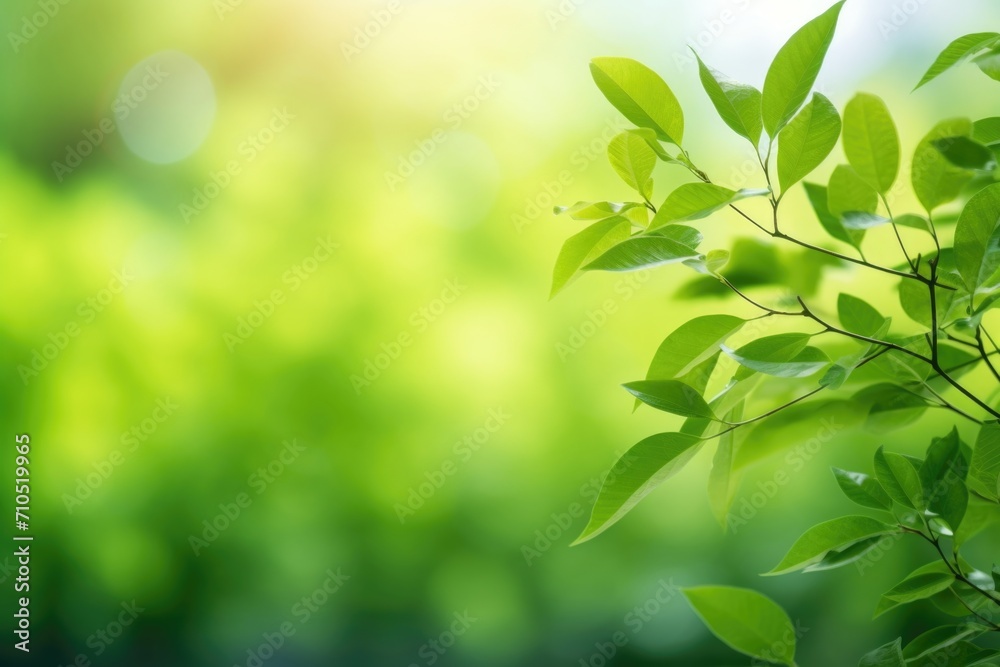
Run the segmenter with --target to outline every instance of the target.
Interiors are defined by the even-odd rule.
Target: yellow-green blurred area
[[[830,465],[866,471],[878,444],[915,454],[952,422],[934,414],[888,438],[845,428],[822,447],[774,454],[750,470],[733,509],[746,520],[725,536],[711,514],[705,487],[712,447],[605,535],[573,549],[602,475],[622,452],[647,434],[678,428],[678,419],[633,406],[618,384],[640,378],[661,339],[695,314],[753,311],[719,297],[679,298],[695,275],[680,265],[637,275],[587,275],[549,302],[550,271],[560,245],[580,224],[551,214],[552,205],[631,196],[606,163],[606,141],[626,125],[593,87],[586,65],[594,55],[623,55],[641,60],[665,76],[687,111],[686,147],[699,165],[724,185],[762,184],[749,148],[718,119],[700,86],[688,45],[733,78],[760,86],[771,57],[797,27],[826,7],[823,1],[612,2],[608,0],[192,2],[8,1],[2,7],[0,130],[0,356],[3,362],[3,507],[11,509],[14,434],[32,436],[32,655],[15,652],[5,611],[3,664],[175,665],[749,665],[710,636],[672,585],[747,585],[775,597],[802,628],[800,665],[842,665],[901,634],[910,638],[943,618],[932,606],[917,604],[869,621],[880,593],[932,554],[892,548],[872,567],[762,580],[803,528],[853,510],[836,488]],[[1000,88],[972,67],[960,68],[913,95],[909,92],[937,51],[958,35],[1000,26],[1000,8],[985,0],[848,2],[818,87],[841,108],[857,89],[881,94],[893,112],[904,143],[904,168],[916,142],[940,118],[997,116]],[[840,290],[864,296],[907,328],[892,281],[781,249],[790,280],[824,279],[813,301],[829,313]],[[731,214],[700,222],[708,247],[727,247],[754,230]],[[801,191],[786,199],[787,231],[826,243]],[[685,180],[684,172],[663,164],[656,171],[657,199]],[[869,257],[898,263],[888,236],[870,234]],[[979,540],[969,554],[987,561],[998,543]],[[5,610],[13,609],[13,572],[4,568]],[[894,211],[915,210],[912,194],[902,187]],[[840,157],[840,148],[813,179],[823,181]],[[757,407],[785,394],[775,385]]]

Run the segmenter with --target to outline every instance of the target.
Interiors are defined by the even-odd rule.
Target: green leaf
[[[778,565],[763,576],[775,576],[800,570],[820,561],[830,550],[841,550],[863,540],[896,532],[894,527],[872,518],[858,515],[853,515],[835,519],[821,523],[807,530],[794,544]]]
[[[659,139],[680,146],[683,136],[684,122],[682,109],[674,94],[661,77],[643,64],[628,58],[603,57],[592,60],[590,67],[594,81],[605,96],[626,118],[637,126],[653,130]]]
[[[941,205],[953,201],[972,177],[968,171],[955,166],[944,157],[934,142],[946,138],[960,136],[971,136],[973,124],[966,118],[957,118],[944,121],[936,125],[919,143],[914,154],[911,170],[911,179],[915,194],[927,212],[931,212]]]
[[[767,355],[760,357],[747,356],[722,345],[723,352],[748,369],[769,375],[786,378],[803,378],[814,374],[828,365],[830,361],[827,355],[820,349],[810,346],[806,347],[788,361],[772,361],[775,355]]]
[[[719,277],[720,271],[728,265],[731,256],[729,250],[718,249],[710,251],[701,257],[683,261],[685,265],[702,274]]]
[[[889,643],[865,655],[859,663],[859,667],[906,667],[901,649],[901,638],[897,638],[894,642]]]
[[[555,296],[560,291],[572,280],[583,265],[600,256],[603,252],[629,237],[631,222],[624,217],[616,216],[597,222],[566,240],[556,261],[553,277],[551,296]]]
[[[891,452],[885,452],[883,447],[879,447],[875,454],[874,465],[876,477],[888,494],[894,501],[911,509],[923,510],[924,504],[924,496],[918,472],[913,463],[905,457]]]
[[[973,61],[985,75],[994,80],[1000,81],[1000,50],[995,47],[991,50],[976,57]]]
[[[906,227],[923,231],[933,235],[933,228],[927,218],[914,214],[902,214],[895,217],[894,221],[898,227]]]
[[[832,173],[827,190],[828,196],[827,203],[829,212],[840,219],[849,213],[874,213],[878,204],[878,193],[861,178],[852,167],[845,165],[838,165]]]
[[[926,411],[930,405],[927,400],[900,386],[890,383],[878,383],[864,388],[857,392],[851,399],[868,408],[867,426],[875,432],[885,432],[901,428],[919,419]]]
[[[688,372],[713,354],[719,351],[719,346],[746,324],[743,319],[728,315],[709,315],[692,319],[679,327],[665,338],[654,355],[646,376],[646,380],[660,380],[673,379]]]
[[[668,196],[655,215],[649,229],[654,230],[672,223],[702,219],[717,211],[745,198],[768,195],[769,191],[765,189],[743,189],[736,191],[713,184],[700,182],[681,185]]]
[[[993,171],[997,166],[997,160],[995,154],[989,148],[966,136],[957,136],[937,139],[932,142],[935,148],[952,164],[960,169],[968,170]]]
[[[957,267],[969,292],[974,293],[981,288],[988,289],[998,284],[995,274],[1000,266],[1000,182],[986,187],[973,196],[966,205],[961,214],[955,231],[954,250]]]
[[[676,263],[702,256],[696,249],[670,238],[658,235],[656,236],[633,236],[610,248],[605,252],[581,268],[586,271],[598,270],[619,272],[626,271],[633,271],[672,263]]]
[[[892,510],[892,500],[877,480],[863,473],[846,471],[838,468],[833,468],[833,472],[840,487],[848,498],[859,505],[880,510]]]
[[[646,199],[651,199],[653,189],[651,177],[657,160],[657,156],[644,139],[634,133],[622,132],[616,136],[609,142],[608,149],[609,160],[612,166],[625,183],[638,192]]]
[[[953,428],[947,436],[933,439],[928,449],[926,459],[919,472],[927,509],[946,521],[953,532],[958,530],[965,515],[969,501],[967,488],[964,481],[968,472],[968,465],[962,453],[962,445],[957,430]]]
[[[928,598],[949,588],[955,582],[955,577],[951,573],[931,572],[926,572],[918,574],[912,574],[884,594],[877,605],[873,618],[880,616],[890,610],[902,605]]]
[[[1000,652],[995,649],[984,649],[968,641],[960,641],[943,649],[931,652],[918,662],[910,663],[913,667],[988,667],[995,666]]]
[[[794,665],[795,644],[795,629],[788,615],[774,602],[765,596],[753,590],[719,586],[688,588],[682,591],[695,611],[715,636],[732,649],[755,658],[787,665]]]
[[[724,433],[719,439],[708,481],[708,489],[710,505],[714,516],[723,528],[728,528],[729,510],[734,500],[742,476],[734,467],[734,452],[746,435],[746,429],[731,429]],[[744,419],[745,400],[740,400],[733,409],[725,415],[725,422],[734,423]]]
[[[999,33],[972,33],[959,38],[950,43],[939,55],[914,89],[915,90],[921,87],[954,66],[980,52],[994,45],[1000,37]]]
[[[632,447],[615,465],[606,477],[592,511],[590,521],[574,544],[579,544],[597,536],[619,520],[643,498],[686,465],[699,449],[703,441],[698,437],[677,433],[661,433],[644,439]]]
[[[831,570],[857,562],[879,546],[883,536],[875,536],[858,542],[840,550],[832,550],[825,555],[821,561],[805,568],[802,572],[814,572]]]
[[[865,93],[859,93],[846,105],[844,113],[843,148],[849,162],[861,179],[880,194],[884,196],[892,186],[898,174],[900,158],[900,146],[898,132],[884,101],[879,97]]]
[[[846,293],[841,293],[838,298],[838,315],[842,325],[849,332],[869,337],[875,336],[884,325],[887,319],[868,303],[861,299]]]
[[[841,120],[836,108],[829,99],[819,93],[815,93],[811,102],[802,109],[781,132],[779,136],[778,173],[782,194],[820,165],[832,151],[840,135],[841,127]]]
[[[797,333],[785,333],[756,339],[739,348],[735,352],[723,350],[730,356],[739,362],[744,367],[737,371],[736,378],[741,380],[761,368],[772,369],[789,362],[806,348],[811,337],[809,334]],[[752,363],[756,368],[740,361],[741,359]]]
[[[763,87],[762,102],[763,125],[769,136],[775,137],[795,114],[807,97],[815,82],[828,49],[832,41],[843,2],[841,1],[799,29],[778,52],[767,73]]]
[[[642,139],[661,161],[677,165],[686,165],[683,161],[670,155],[662,146],[655,131],[647,128],[633,128],[625,131],[626,133],[631,134]]]
[[[642,402],[658,410],[687,417],[717,419],[712,410],[699,392],[687,384],[676,380],[644,380],[627,383],[623,385],[626,390]]]
[[[575,220],[602,220],[622,214],[633,208],[645,206],[637,202],[591,202],[581,201],[569,207],[555,206],[553,210],[556,215],[566,213]]]
[[[907,644],[903,651],[903,656],[909,660],[916,660],[933,652],[939,651],[965,639],[974,638],[982,634],[986,630],[982,626],[970,625],[953,625],[937,627],[920,635]]]
[[[864,230],[850,230],[846,229],[838,216],[831,213],[828,206],[828,188],[821,185],[805,182],[804,187],[811,205],[821,224],[831,237],[851,245],[859,250],[865,234]]]
[[[975,140],[985,145],[990,146],[1000,143],[1000,117],[990,117],[973,122],[972,136]]]
[[[695,54],[699,67],[700,80],[707,94],[723,121],[736,133],[749,140],[754,147],[758,146],[762,131],[761,106],[761,93],[753,87],[730,81],[717,71],[707,66],[696,52]]]
[[[851,401],[829,399],[799,402],[753,425],[745,444],[737,450],[734,464],[737,469],[742,469],[754,464],[779,451],[794,450],[798,447],[808,447],[811,452],[820,446],[831,443],[837,434],[857,426],[862,416]],[[788,458],[801,460],[797,453],[792,453]]]
[[[978,493],[991,500],[1000,500],[1000,422],[994,420],[985,422],[980,429],[973,452],[968,475],[969,486]]]

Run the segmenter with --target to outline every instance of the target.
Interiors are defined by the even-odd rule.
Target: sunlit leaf
[[[602,57],[593,59],[590,68],[594,81],[605,96],[628,120],[638,126],[653,130],[659,139],[679,146],[683,138],[684,122],[682,109],[672,91],[660,76],[644,65],[632,59],[612,57]]]
[[[800,570],[819,561],[831,550],[839,550],[866,539],[896,532],[894,527],[870,517],[855,515],[842,517],[821,523],[807,530],[793,545],[787,554],[775,568],[766,574],[767,576],[780,575]]]
[[[679,187],[670,194],[659,208],[650,225],[651,230],[657,229],[669,224],[705,218],[715,212],[743,199],[750,197],[766,196],[770,192],[765,189],[744,189],[736,191],[709,183],[687,183]]]
[[[762,101],[763,124],[769,136],[776,137],[781,130],[793,117],[807,97],[815,82],[828,49],[832,41],[843,2],[842,0],[816,18],[808,22],[793,35],[779,51],[768,70],[763,88]]]
[[[557,294],[573,279],[584,264],[600,256],[608,249],[629,237],[631,222],[624,217],[614,216],[597,222],[566,240],[556,261],[553,277],[551,296]]]
[[[657,160],[656,154],[642,138],[635,134],[626,131],[617,135],[609,142],[608,149],[609,160],[613,168],[626,184],[647,199],[652,198],[652,183],[651,176]]]
[[[957,64],[994,45],[1000,38],[1000,33],[984,32],[965,35],[951,42],[938,56],[935,61],[921,79],[914,90],[921,87]]]
[[[841,120],[837,110],[829,99],[819,93],[815,93],[810,103],[803,108],[779,134],[778,159],[778,170],[779,182],[783,193],[819,166],[831,152],[840,136]]]
[[[650,492],[679,471],[697,453],[703,441],[698,437],[677,433],[661,433],[647,438],[634,445],[615,465],[606,477],[592,511],[589,522],[574,544],[578,544],[591,539],[604,531],[619,520]]]
[[[794,665],[795,643],[796,633],[793,625],[787,614],[774,602],[757,591],[720,586],[683,589],[683,593],[695,611],[714,635],[731,648],[751,657],[787,665]]]
[[[861,179],[876,191],[884,196],[892,186],[898,174],[900,157],[900,146],[897,130],[885,103],[876,96],[860,92],[846,106],[844,111],[843,148],[850,164]]]
[[[762,131],[761,104],[761,93],[754,87],[730,81],[720,73],[706,65],[695,52],[699,68],[700,79],[706,92],[723,121],[735,132],[748,140],[756,148],[759,143]]]

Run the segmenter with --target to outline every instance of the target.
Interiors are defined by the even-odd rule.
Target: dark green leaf
[[[906,667],[901,649],[901,638],[895,639],[895,641],[885,645],[865,655],[859,663],[859,667]]]
[[[969,292],[974,293],[981,288],[988,289],[1000,283],[995,275],[1000,265],[1000,182],[987,187],[981,190],[969,200],[962,212],[955,231],[954,250],[957,267]]]
[[[968,475],[969,486],[978,493],[991,500],[1000,500],[1000,422],[994,420],[985,422],[980,429],[973,452]]]
[[[996,156],[989,148],[966,136],[953,136],[934,140],[933,145],[951,164],[965,170],[993,171],[997,166]]]
[[[864,230],[849,230],[845,228],[839,217],[831,213],[828,206],[828,189],[824,186],[807,182],[803,184],[812,207],[824,229],[834,238],[849,244],[859,249],[865,234]]]
[[[910,460],[898,454],[884,451],[880,446],[875,455],[874,464],[877,479],[891,498],[896,502],[912,509],[923,510],[924,504],[923,490],[920,482],[918,470]]]
[[[935,126],[919,143],[914,154],[911,170],[911,178],[914,192],[926,211],[931,212],[939,206],[954,200],[972,177],[968,171],[955,166],[945,158],[934,144],[935,141],[949,137],[970,136],[972,132],[972,123],[967,119],[959,118],[944,121]]]
[[[933,652],[939,651],[965,639],[974,638],[982,634],[984,630],[983,626],[969,625],[956,626],[942,626],[928,631],[920,635],[907,644],[903,651],[903,656],[909,660],[915,660]]]

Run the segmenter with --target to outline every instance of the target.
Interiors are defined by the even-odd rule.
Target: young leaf
[[[834,35],[839,15],[844,4],[842,0],[821,15],[810,21],[797,31],[778,52],[766,75],[762,96],[762,111],[764,127],[770,137],[776,137],[780,131],[796,113],[812,89]]]
[[[985,422],[980,429],[973,452],[968,477],[969,486],[978,493],[991,500],[1000,500],[1000,422],[994,420]]]
[[[672,379],[685,374],[719,350],[719,346],[740,329],[746,323],[743,319],[728,315],[709,315],[692,319],[679,327],[664,339],[654,355],[646,376],[646,380]]]
[[[644,207],[644,203],[632,202],[591,202],[581,201],[569,207],[555,206],[553,210],[556,215],[566,213],[575,220],[602,220],[622,214],[633,208]]]
[[[619,520],[650,492],[679,471],[697,453],[703,441],[698,437],[677,433],[661,433],[644,439],[632,447],[615,465],[606,477],[592,511],[588,524],[573,544],[579,544],[591,539],[604,531]]]
[[[891,498],[896,502],[909,508],[922,510],[924,505],[923,491],[917,470],[909,459],[898,454],[890,452],[885,452],[883,447],[879,447],[875,454],[874,465],[876,477]]]
[[[841,132],[841,119],[835,107],[829,99],[819,93],[815,93],[811,102],[804,107],[779,134],[778,169],[779,182],[783,193],[819,166],[834,148]]]
[[[687,417],[710,419],[717,419],[712,410],[699,392],[690,386],[678,380],[659,380],[647,381],[628,382],[622,386],[631,394],[644,403],[658,410]]]
[[[900,146],[897,130],[885,103],[876,96],[860,92],[846,105],[844,113],[843,148],[849,162],[859,177],[880,194],[884,196],[892,186],[898,174],[900,157]]]
[[[744,654],[761,660],[794,666],[795,643],[795,629],[787,614],[775,603],[764,595],[751,590],[719,586],[688,588],[682,591],[695,611],[714,635],[731,648]]]
[[[637,126],[653,130],[659,139],[680,146],[683,136],[684,124],[683,113],[679,103],[671,90],[661,77],[644,65],[634,60],[626,58],[601,57],[593,60],[590,67],[594,81],[605,96],[626,118]]]
[[[846,471],[838,468],[833,468],[833,472],[840,487],[848,498],[859,505],[880,510],[892,510],[892,500],[878,481],[862,473]]]
[[[966,136],[956,136],[937,139],[932,142],[934,146],[950,163],[959,168],[965,170],[993,171],[997,166],[996,156],[991,149]]]
[[[680,186],[669,195],[658,210],[651,223],[649,229],[654,230],[672,223],[694,220],[704,218],[729,205],[745,198],[768,195],[769,191],[765,189],[743,189],[736,191],[720,186],[708,183],[688,183]]]
[[[632,222],[621,216],[614,216],[597,222],[566,240],[556,261],[553,277],[551,296],[554,296],[565,287],[585,263],[600,256],[603,252],[629,237]]]
[[[928,598],[949,588],[955,581],[955,577],[952,573],[930,572],[926,572],[918,574],[912,574],[884,594],[877,605],[873,618],[880,616],[890,610],[901,605]]]
[[[657,160],[656,155],[644,139],[637,135],[629,132],[622,132],[616,136],[609,142],[608,149],[609,160],[612,166],[625,183],[638,192],[647,200],[652,197],[652,183],[651,176]]]
[[[854,169],[847,165],[838,165],[831,175],[827,191],[828,196],[827,203],[829,212],[839,218],[844,218],[846,213],[874,213],[878,204],[878,193],[860,177]]]
[[[598,270],[609,271],[632,271],[671,263],[675,263],[701,256],[696,249],[664,236],[633,236],[610,248],[592,261],[581,268],[586,271]]]
[[[758,146],[762,131],[761,106],[761,93],[753,87],[729,81],[720,73],[707,66],[695,52],[699,68],[700,79],[706,92],[723,121],[736,133],[749,140],[754,147]]]
[[[936,125],[919,143],[914,154],[911,170],[911,179],[915,194],[928,214],[941,205],[953,201],[972,177],[968,171],[955,166],[944,157],[935,143],[940,140],[960,136],[969,136],[972,132],[972,124],[968,119],[958,118],[944,121]]]
[[[859,667],[905,667],[905,663],[901,649],[901,638],[897,638],[895,641],[885,645],[865,655],[859,663]]]
[[[772,576],[790,573],[807,567],[821,560],[830,550],[841,550],[863,540],[896,532],[894,527],[866,516],[855,515],[843,517],[818,524],[805,532],[793,545],[787,554],[775,568],[763,576]]]
[[[1000,33],[975,33],[963,36],[953,41],[942,51],[914,89],[915,90],[921,87],[954,66],[980,52],[994,45],[1000,38]]]
[[[994,275],[1000,267],[1000,182],[986,187],[973,196],[966,205],[961,214],[955,231],[954,250],[957,267],[969,292],[974,294],[979,288],[990,288],[999,283]]]

